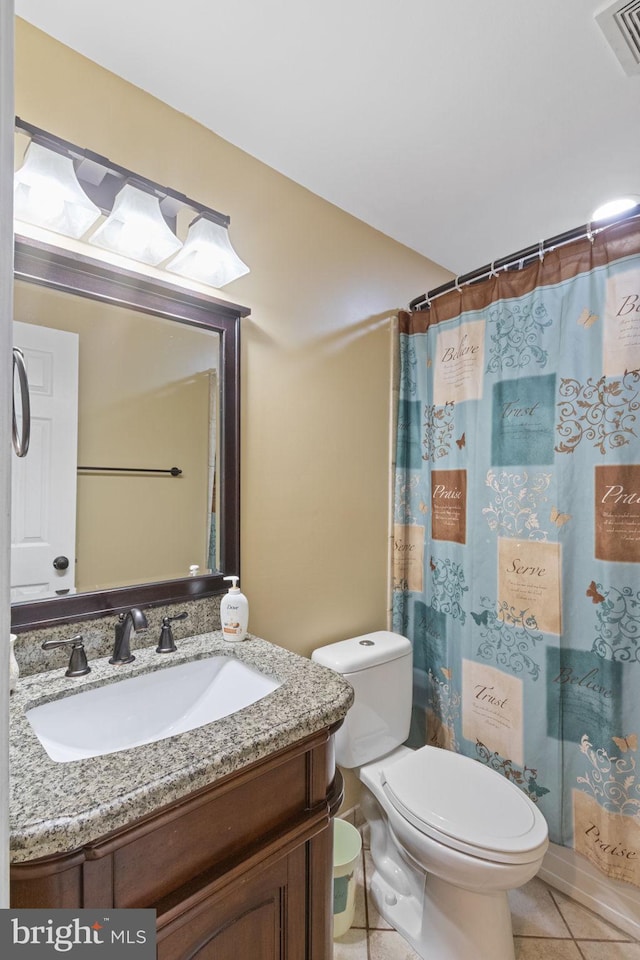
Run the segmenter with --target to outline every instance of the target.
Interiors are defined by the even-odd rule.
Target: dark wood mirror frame
[[[221,403],[219,460],[220,512],[220,564],[223,571],[197,577],[190,577],[14,604],[12,608],[12,631],[18,632],[120,612],[131,607],[176,603],[203,598],[227,591],[222,574],[240,574],[239,492],[240,338],[240,319],[250,313],[247,308],[139,274],[104,264],[60,248],[22,237],[16,237],[14,275],[18,279],[81,296],[125,306],[150,314],[207,329],[220,335],[220,399]]]

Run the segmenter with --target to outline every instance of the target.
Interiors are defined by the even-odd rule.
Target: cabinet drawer
[[[307,758],[302,753],[266,771],[262,770],[234,785],[213,790],[204,796],[173,808],[166,815],[157,817],[154,827],[114,851],[114,907],[128,908],[153,903],[217,862],[241,860],[272,831],[286,829],[286,824],[304,813],[307,799]]]

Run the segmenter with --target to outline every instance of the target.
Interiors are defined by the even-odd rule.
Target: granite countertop
[[[342,677],[308,659],[253,636],[233,645],[223,640],[220,630],[180,641],[177,653],[159,656],[153,647],[134,649],[135,662],[114,668],[105,658],[90,662],[91,672],[80,678],[66,678],[61,668],[22,678],[10,699],[10,850],[12,862],[21,862],[73,851],[217,780],[342,719],[353,700],[353,689]],[[283,683],[278,689],[244,710],[192,731],[149,744],[93,758],[60,763],[50,759],[25,717],[25,709],[89,688],[191,660],[222,654],[235,657]]]

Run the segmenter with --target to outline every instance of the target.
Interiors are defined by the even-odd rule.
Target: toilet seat
[[[526,863],[536,859],[547,842],[547,826],[543,817],[530,799],[515,785],[490,768],[468,757],[442,749],[426,746],[382,767],[382,788],[394,808],[419,831],[444,845],[479,858],[507,863]]]

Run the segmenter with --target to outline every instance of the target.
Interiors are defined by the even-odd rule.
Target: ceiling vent
[[[609,3],[595,14],[595,18],[627,75],[640,74],[640,0],[617,0],[613,3]]]

